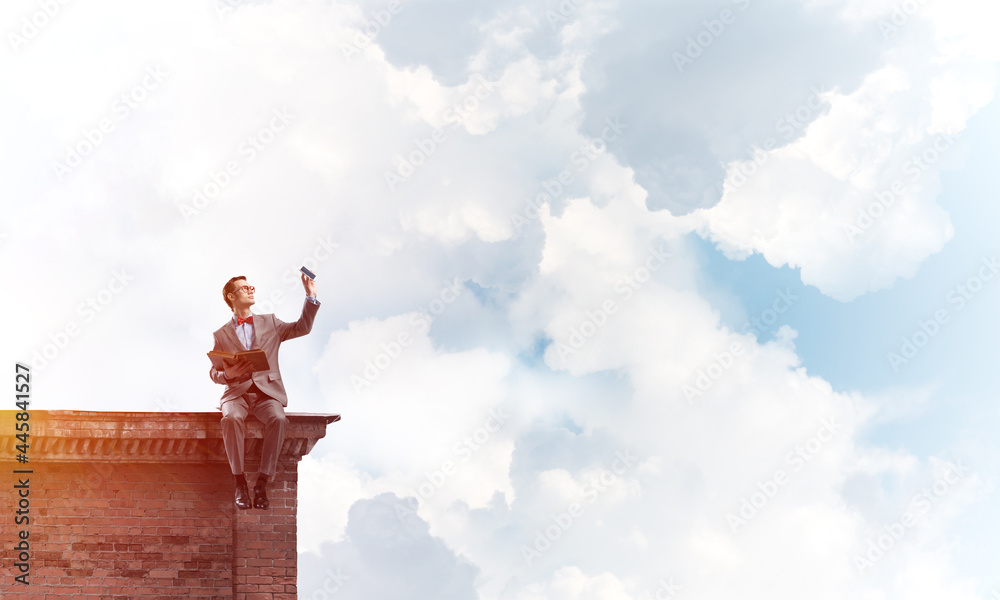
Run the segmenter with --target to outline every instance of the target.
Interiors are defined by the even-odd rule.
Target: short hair
[[[236,281],[241,279],[246,280],[246,276],[235,276],[230,279],[225,285],[223,289],[223,296],[226,303],[230,308],[231,310],[235,310],[231,302],[228,298],[228,293],[233,293],[239,288],[235,284]]]

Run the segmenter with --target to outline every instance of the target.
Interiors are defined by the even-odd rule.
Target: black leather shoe
[[[261,487],[254,487],[254,493],[255,497],[254,498],[253,507],[257,509],[265,509],[269,508],[269,501],[267,497],[265,488]]]
[[[235,501],[236,507],[241,510],[243,510],[251,508],[251,503],[249,491],[246,484],[236,484]]]

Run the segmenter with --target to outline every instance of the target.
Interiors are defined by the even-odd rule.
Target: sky
[[[301,265],[315,272],[321,306],[310,335],[284,343],[280,362],[291,411],[342,415],[299,466],[299,599],[704,600],[720,598],[991,599],[1000,597],[1000,523],[995,515],[1000,413],[996,407],[1000,249],[995,240],[1000,5],[979,0],[676,0],[448,0],[88,2],[15,0],[0,9],[5,48],[0,53],[0,180],[4,189],[0,249],[7,323],[1,359],[33,365],[35,409],[214,411],[223,389],[207,377],[212,333],[232,315],[218,294],[230,276],[245,275],[258,292],[254,312],[293,322],[302,312]]]

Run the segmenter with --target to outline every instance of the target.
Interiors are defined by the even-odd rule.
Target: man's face
[[[234,307],[239,306],[250,306],[255,303],[253,287],[248,285],[246,280],[240,279],[233,282],[237,287],[235,291],[231,293],[231,297]]]

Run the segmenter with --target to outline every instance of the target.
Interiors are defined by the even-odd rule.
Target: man
[[[278,350],[281,342],[310,333],[320,303],[316,298],[316,283],[304,273],[301,277],[306,295],[301,316],[295,323],[285,323],[272,314],[251,315],[250,308],[254,303],[254,286],[247,285],[245,276],[232,277],[224,286],[223,297],[233,312],[232,320],[214,332],[214,350],[234,353],[245,350],[262,349],[267,357],[269,371],[251,372],[251,364],[243,361],[220,372],[212,365],[210,376],[213,381],[227,386],[220,402],[223,440],[236,485],[235,502],[238,509],[248,509],[252,505],[243,469],[245,422],[247,415],[253,415],[265,425],[258,479],[254,487],[253,508],[266,509],[270,506],[266,494],[267,480],[274,477],[279,453],[285,437],[286,419],[284,411],[287,400],[278,365]]]

